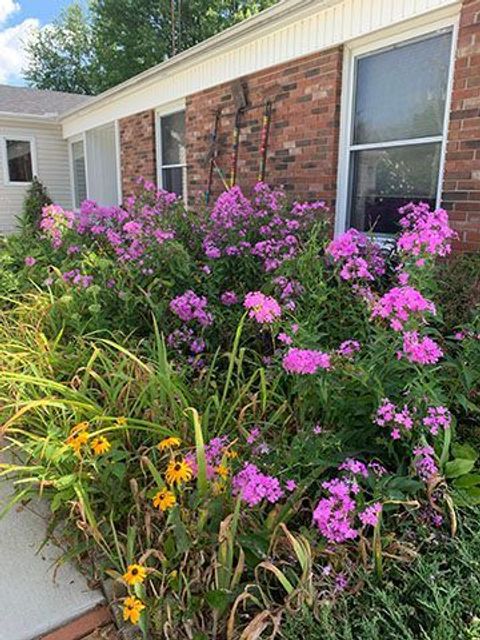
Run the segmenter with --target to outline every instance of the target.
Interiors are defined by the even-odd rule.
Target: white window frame
[[[73,143],[83,142],[84,157],[87,198],[88,200],[90,197],[89,178],[88,169],[88,161],[86,132],[73,137],[68,140],[69,161],[71,193],[72,209],[77,210],[75,191],[75,182],[73,166]]]
[[[2,135],[1,137],[3,168],[4,185],[11,187],[23,187],[31,185],[32,181],[11,181],[10,179],[8,163],[7,142],[8,140],[13,141],[30,142],[30,151],[32,167],[32,178],[38,175],[37,161],[36,142],[34,136],[26,136],[23,134],[17,134],[13,132],[6,135]]]
[[[339,159],[337,181],[337,201],[334,232],[336,237],[346,231],[349,220],[349,198],[352,164],[351,160],[353,152],[362,150],[395,147],[428,143],[441,142],[439,170],[436,198],[436,207],[440,206],[442,193],[452,93],[456,50],[458,35],[459,14],[456,12],[435,21],[422,19],[399,33],[390,30],[386,33],[367,37],[345,45],[344,52],[339,147]],[[449,73],[447,87],[443,128],[441,135],[413,139],[361,144],[352,144],[354,118],[355,76],[357,59],[373,53],[387,50],[392,47],[429,37],[447,31],[452,31]],[[380,238],[392,237],[385,234],[379,234]]]
[[[183,164],[174,164],[164,165],[162,161],[161,123],[161,119],[179,112],[184,112],[186,117],[186,104],[184,100],[181,100],[158,107],[155,111],[155,128],[156,150],[156,165],[157,183],[158,187],[163,188],[163,169],[172,168],[182,168],[184,177],[183,193],[182,195],[184,202],[187,202],[187,162]]]

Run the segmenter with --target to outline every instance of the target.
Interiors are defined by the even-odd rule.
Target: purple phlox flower
[[[443,209],[438,209],[431,211],[429,205],[425,203],[415,204],[411,203],[398,210],[403,217],[399,221],[402,231],[397,243],[397,249],[402,253],[416,257],[420,256],[416,261],[416,266],[421,267],[425,264],[424,256],[437,256],[444,257],[451,252],[451,242],[459,236],[449,225],[448,213]]]
[[[238,299],[237,294],[233,291],[226,291],[221,294],[220,299],[221,303],[226,306],[230,306],[234,305],[238,303]]]
[[[252,444],[259,438],[261,433],[259,428],[258,427],[254,427],[250,432],[248,435],[246,440],[248,444]]]
[[[323,487],[328,490],[328,497],[321,498],[313,514],[313,520],[321,533],[329,542],[338,543],[342,543],[357,537],[358,532],[353,526],[356,503],[351,494],[352,490],[351,484],[345,480],[337,478],[331,481],[323,483]]]
[[[320,351],[295,348],[290,348],[286,355],[283,358],[282,366],[288,373],[307,374],[315,374],[321,369],[329,369],[331,366],[331,359],[329,355]]]
[[[232,480],[232,491],[233,495],[239,495],[241,499],[250,506],[257,505],[265,499],[273,505],[285,495],[277,477],[267,475],[261,472],[256,465],[249,463],[245,463],[243,469],[234,476]]]
[[[423,320],[424,314],[428,312],[435,315],[436,311],[435,306],[432,302],[423,297],[421,293],[413,287],[407,286],[395,287],[391,289],[380,298],[374,305],[371,316],[373,318],[379,317],[388,320],[391,327],[394,331],[402,331],[406,323],[413,317],[417,317]]]
[[[427,481],[438,474],[438,468],[434,458],[435,455],[434,450],[431,446],[426,446],[422,447],[417,447],[413,452],[415,458],[413,464],[419,476],[422,480]]]
[[[432,435],[436,436],[441,428],[444,431],[450,428],[452,420],[452,416],[449,410],[443,406],[439,406],[437,407],[428,407],[427,411],[427,415],[423,420],[424,427],[427,427]]]
[[[342,357],[349,358],[353,357],[356,352],[360,351],[361,347],[360,343],[355,340],[347,340],[342,342],[337,350],[337,354]]]
[[[290,479],[286,481],[285,486],[286,490],[290,492],[292,492],[297,488],[297,484],[294,479]]]
[[[417,331],[405,332],[403,336],[403,350],[397,354],[399,359],[404,357],[411,363],[424,365],[431,364],[436,364],[444,355],[442,350],[438,344],[431,338],[427,336],[421,338]]]
[[[256,291],[247,293],[244,303],[244,307],[249,311],[249,317],[256,320],[259,324],[269,324],[273,322],[282,315],[280,306],[273,297],[267,296],[260,292]]]
[[[339,470],[348,471],[355,476],[356,475],[360,475],[367,479],[368,475],[368,470],[366,465],[361,461],[357,460],[353,458],[347,458],[342,462],[338,468]]]
[[[172,300],[169,305],[170,310],[180,318],[183,322],[196,321],[202,326],[210,326],[213,322],[213,315],[206,310],[208,303],[206,296],[199,296],[190,289],[183,294],[178,296]]]
[[[382,511],[382,504],[377,502],[365,508],[364,511],[359,513],[359,518],[364,526],[368,525],[374,527],[377,525],[380,515]]]
[[[31,267],[35,265],[37,261],[33,256],[26,256],[24,262],[27,267]]]

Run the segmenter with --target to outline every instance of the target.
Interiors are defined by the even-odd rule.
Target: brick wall
[[[249,103],[252,107],[242,117],[238,169],[238,183],[249,190],[257,178],[260,158],[259,150],[265,99],[272,100],[273,106],[267,164],[266,181],[276,185],[283,184],[288,190],[303,198],[324,198],[331,207],[335,205],[336,187],[342,58],[342,47],[315,54],[287,64],[273,67],[243,78],[247,86]],[[230,83],[226,83],[188,97],[186,120],[188,179],[189,195],[205,191],[208,179],[208,164],[205,160],[209,149],[215,109],[222,108],[219,132],[219,149],[218,164],[225,174],[229,176],[235,106],[233,102]],[[213,191],[218,194],[222,189],[221,179],[215,174]]]
[[[129,195],[132,191],[136,178],[142,176],[156,183],[155,134],[155,114],[153,110],[147,110],[119,120],[120,140],[120,149],[122,184],[122,189],[124,197]]]
[[[461,14],[458,43],[455,66],[450,120],[443,190],[443,204],[450,213],[454,225],[461,237],[456,247],[465,250],[480,250],[480,0],[464,0]]]

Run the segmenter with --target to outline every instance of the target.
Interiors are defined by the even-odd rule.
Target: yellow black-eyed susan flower
[[[87,443],[89,436],[87,429],[88,429],[88,423],[81,423],[72,429],[66,441],[66,444],[73,449],[75,453],[79,454],[83,446]]]
[[[141,612],[146,608],[142,601],[132,596],[129,596],[124,599],[123,604],[123,618],[125,622],[129,621],[133,624],[138,624],[140,617]]]
[[[156,493],[153,499],[153,503],[154,507],[159,508],[161,511],[165,511],[173,507],[176,503],[176,498],[173,492],[167,489],[163,489]]]
[[[184,482],[188,482],[192,477],[193,473],[191,465],[185,460],[178,460],[172,459],[169,463],[165,475],[167,482],[171,485],[175,483],[180,484]]]
[[[181,443],[181,439],[177,437],[173,436],[163,439],[157,446],[157,448],[161,451],[165,451],[166,449],[170,449],[174,448],[179,447]]]
[[[111,448],[111,444],[109,440],[104,436],[99,436],[94,438],[91,444],[91,448],[96,455],[101,455],[108,452]]]
[[[220,464],[216,469],[217,474],[224,480],[228,477],[229,473],[229,469],[226,465]]]
[[[145,579],[147,574],[146,568],[141,565],[137,564],[132,564],[127,567],[127,572],[123,575],[123,579],[127,585],[131,586],[142,583]]]

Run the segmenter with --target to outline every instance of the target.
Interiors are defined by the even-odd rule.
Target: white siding
[[[19,120],[0,120],[0,136],[15,138],[15,135],[32,137],[35,142],[37,176],[46,187],[52,200],[61,205],[68,208],[72,206],[69,168],[68,147],[67,143],[62,137],[61,125],[43,122],[38,123]],[[5,185],[4,178],[3,155],[0,152],[0,234],[11,232],[15,229],[16,217],[20,214],[27,187],[22,185]]]
[[[102,205],[117,205],[119,201],[117,171],[118,173],[117,160],[116,137],[115,124],[113,123],[106,125],[86,132],[87,174],[87,181],[89,198],[95,200]]]
[[[260,22],[261,13],[249,29],[230,30],[213,39],[165,63],[156,70],[149,71],[109,91],[84,109],[63,119],[64,136],[69,137],[92,128],[141,111],[154,108],[224,82],[325,49],[393,27],[400,30],[412,20],[424,16],[424,20],[437,19],[443,10],[458,11],[460,5],[457,0],[336,0],[327,4],[307,0],[297,4],[293,12]],[[282,8],[278,4],[272,17]]]

